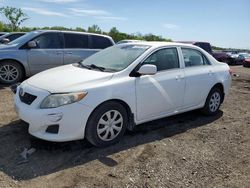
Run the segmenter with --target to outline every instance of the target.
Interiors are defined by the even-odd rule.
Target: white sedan
[[[141,42],[116,45],[99,52],[77,64],[67,65],[45,71],[30,78],[18,86],[15,98],[15,106],[20,118],[29,124],[29,134],[44,140],[60,142],[81,139],[85,138],[94,145],[100,147],[117,143],[127,129],[131,129],[136,125],[153,120],[197,109],[201,109],[206,115],[213,115],[217,113],[221,104],[229,90],[231,83],[230,69],[227,64],[218,62],[209,54],[200,48],[192,45],[175,43],[153,42]]]

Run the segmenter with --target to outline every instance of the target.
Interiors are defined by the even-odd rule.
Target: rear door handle
[[[71,52],[66,52],[66,54],[71,55],[73,53]]]

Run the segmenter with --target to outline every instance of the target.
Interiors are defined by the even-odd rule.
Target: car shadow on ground
[[[85,164],[94,160],[98,160],[105,165],[113,167],[119,163],[109,157],[110,155],[133,148],[137,146],[171,137],[177,134],[185,132],[188,130],[210,124],[222,116],[224,112],[220,111],[216,116],[204,116],[198,111],[190,112],[138,125],[133,132],[127,132],[119,143],[109,147],[103,148],[98,148],[91,146],[86,140],[61,143],[57,143],[47,142],[36,139],[30,138],[27,131],[28,127],[26,124],[19,120],[6,125],[2,125],[0,128],[0,141],[1,145],[0,150],[0,171],[1,171],[16,180],[28,180],[36,177],[51,174],[66,169]],[[30,156],[28,161],[21,162],[20,154],[25,147],[34,147],[38,150],[34,154]]]
[[[8,88],[10,86],[8,85],[0,84],[0,90],[3,89]]]

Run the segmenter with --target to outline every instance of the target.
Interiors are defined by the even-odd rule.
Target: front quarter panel
[[[96,85],[92,88],[87,88],[85,89],[88,93],[86,97],[82,100],[79,102],[90,107],[94,109],[101,104],[106,101],[113,100],[121,100],[126,103],[127,103],[130,108],[132,113],[135,113],[136,109],[135,104],[136,97],[135,96],[135,78],[127,76],[125,77],[117,78],[113,78],[104,84]]]
[[[5,60],[13,60],[18,62],[22,64],[25,69],[26,76],[30,76],[30,72],[28,63],[27,58],[27,51],[25,50],[20,50],[16,49],[14,50],[0,50],[0,62],[3,62]]]

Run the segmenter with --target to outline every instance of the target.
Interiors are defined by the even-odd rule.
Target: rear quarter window
[[[113,44],[110,40],[110,39],[105,37],[99,36],[93,36],[95,35],[91,36],[92,40],[92,48],[95,49],[104,49],[113,45]]]

